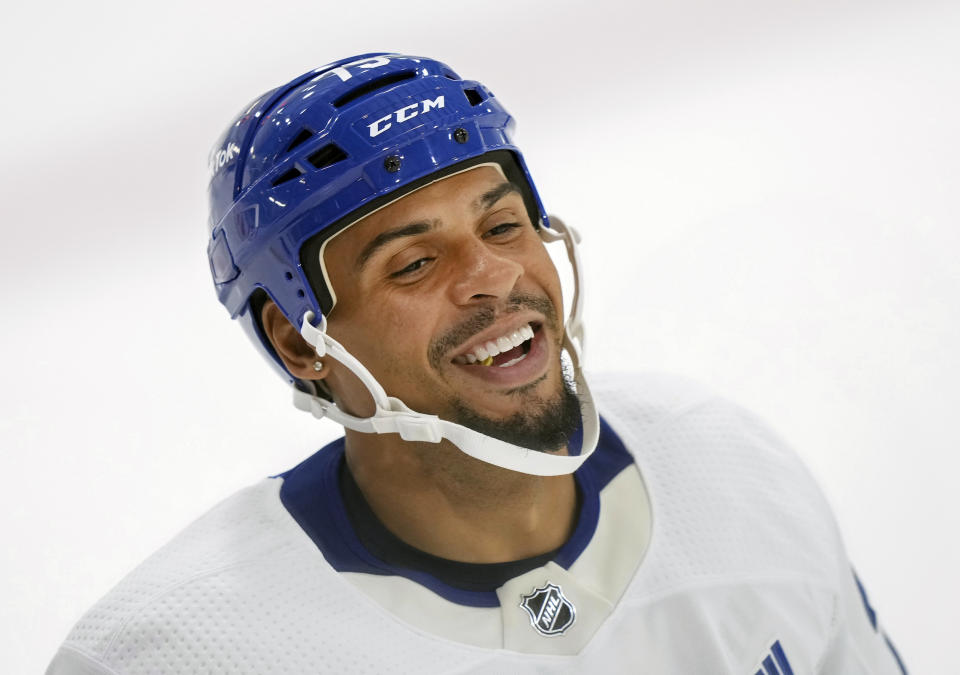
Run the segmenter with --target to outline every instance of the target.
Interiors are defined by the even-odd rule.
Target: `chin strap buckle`
[[[375,427],[386,433],[398,433],[403,440],[434,443],[439,443],[443,437],[439,418],[434,415],[428,415],[415,412],[405,405],[400,399],[393,397],[387,397],[386,402],[388,407],[379,409],[373,418]]]
[[[443,439],[442,434],[437,424],[431,419],[419,419],[411,416],[410,418],[397,420],[396,429],[403,440],[434,443],[438,443]]]

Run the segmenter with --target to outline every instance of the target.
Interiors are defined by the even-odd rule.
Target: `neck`
[[[346,460],[354,479],[374,513],[391,532],[409,545],[441,558],[472,563],[506,562],[535,556],[559,548],[571,534],[576,520],[576,489],[572,475],[546,477],[523,474],[503,469],[469,457],[445,440],[438,444],[405,442],[395,435],[365,434],[346,430]]]

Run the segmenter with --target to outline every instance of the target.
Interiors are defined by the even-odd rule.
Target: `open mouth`
[[[530,352],[534,337],[542,325],[534,321],[521,326],[514,330],[501,336],[474,347],[471,351],[454,357],[453,363],[460,365],[470,365],[484,367],[495,367],[505,368],[513,366],[524,360]]]

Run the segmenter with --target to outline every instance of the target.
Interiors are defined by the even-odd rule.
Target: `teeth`
[[[509,367],[523,360],[527,357],[527,354],[522,354],[522,355],[511,360],[505,363],[499,365],[500,368],[504,368]]]
[[[516,330],[488,342],[475,348],[473,352],[455,357],[453,361],[461,365],[482,363],[495,356],[519,346],[534,337],[534,332],[530,324],[526,324]],[[512,365],[518,360],[514,360],[508,365]]]

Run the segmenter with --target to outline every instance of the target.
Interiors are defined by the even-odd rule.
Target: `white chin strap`
[[[398,433],[403,440],[438,443],[445,438],[466,454],[479,460],[507,469],[529,474],[545,476],[569,474],[577,470],[595,450],[599,435],[599,417],[582,370],[583,351],[582,286],[579,257],[576,246],[580,238],[575,230],[557,221],[552,228],[540,227],[541,238],[547,242],[564,240],[574,273],[574,294],[571,311],[565,326],[563,345],[571,357],[582,418],[583,441],[581,453],[575,456],[559,455],[535,450],[511,444],[433,415],[413,411],[397,398],[389,396],[370,372],[339,343],[326,333],[326,317],[322,317],[319,328],[312,325],[315,315],[311,312],[305,313],[300,333],[314,347],[319,357],[330,356],[351,370],[368,389],[376,405],[376,412],[371,417],[361,418],[348,414],[331,401],[294,388],[294,403],[297,408],[310,412],[318,418],[326,417],[352,430],[368,433]]]

